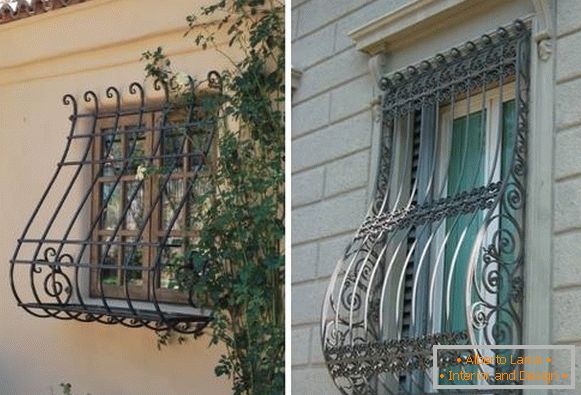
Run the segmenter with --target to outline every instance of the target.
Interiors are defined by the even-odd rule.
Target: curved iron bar
[[[155,259],[153,260],[154,264],[151,270],[152,286],[150,288],[152,292],[154,307],[164,320],[164,315],[160,308],[156,290],[156,279],[161,276],[162,266],[161,262],[163,253],[163,248],[158,248]],[[159,244],[162,246],[166,245],[168,239],[176,222],[180,215],[185,203],[189,198],[190,188],[184,188],[183,194],[179,205],[174,211],[172,216],[162,237],[162,242]],[[188,108],[187,123],[190,124],[194,118],[195,98],[195,81],[189,77],[189,83],[192,105]],[[159,193],[157,198],[161,200],[169,181],[171,175],[171,171],[163,187],[159,188]],[[183,135],[180,149],[182,152],[188,143],[186,135]],[[194,172],[194,178],[197,177],[199,167],[197,167]],[[204,157],[208,154],[209,147],[208,150],[204,150]],[[193,301],[190,293],[188,296],[191,302]],[[212,142],[212,136],[208,139]],[[189,328],[185,328],[186,332]]]
[[[86,248],[91,243],[92,234],[100,221],[105,210],[113,196],[113,194],[119,183],[129,164],[129,160],[136,147],[137,143],[135,140],[130,149],[126,159],[122,160],[124,164],[117,178],[115,179],[111,193],[104,199],[98,212],[93,218],[80,252],[75,267],[75,272],[81,267],[80,262]],[[99,166],[93,177],[92,182],[85,195],[79,208],[73,217],[70,225],[73,225],[85,204],[94,192],[94,188],[98,181],[101,173],[103,171],[104,165],[108,161],[98,161]],[[120,92],[115,88],[111,87],[107,89],[106,95],[109,99],[116,97],[115,125],[113,130],[117,131],[121,109],[121,105]],[[144,105],[144,92],[142,87],[137,83],[130,84],[130,93],[135,95],[135,89],[139,89],[141,93],[140,96],[140,112]],[[104,157],[108,157],[113,147],[113,143],[106,148]],[[108,318],[100,316],[96,319],[101,322],[105,320],[110,323]],[[136,313],[129,300],[129,307],[134,314]],[[103,269],[107,265],[99,264],[98,268]],[[93,132],[91,143],[94,143],[95,135]],[[66,232],[64,240],[67,240],[68,232]],[[110,313],[109,307],[105,304],[107,311]],[[103,300],[104,295],[100,296]],[[107,242],[106,245],[111,246]],[[143,120],[140,117],[140,122]],[[96,161],[92,161],[94,164]],[[84,306],[84,303],[80,303]]]
[[[343,394],[375,393],[378,385],[389,392],[384,374],[389,373],[389,364],[370,349],[369,359],[346,355],[345,347],[369,347],[386,341],[385,303],[390,296],[388,278],[393,275],[401,277],[394,294],[396,311],[401,310],[404,270],[414,253],[413,303],[418,303],[420,285],[417,272],[436,269],[427,264],[428,254],[436,240],[435,233],[450,218],[455,224],[463,214],[473,219],[462,225],[464,235],[480,212],[486,215],[476,239],[462,236],[463,244],[470,243],[472,252],[468,260],[465,286],[466,326],[462,341],[472,349],[477,349],[479,344],[518,343],[520,338],[523,287],[522,268],[524,261],[524,213],[528,84],[528,52],[529,28],[518,19],[514,24],[443,54],[439,54],[430,60],[383,78],[381,83],[385,93],[382,106],[383,124],[382,148],[373,200],[366,217],[333,273],[323,304],[321,326],[322,349],[333,380]],[[442,181],[436,179],[436,166],[432,156],[432,166],[421,164],[429,173],[422,187],[415,179],[410,191],[410,201],[414,199],[418,187],[429,197],[424,205],[414,204],[404,209],[389,203],[390,189],[396,143],[394,125],[414,113],[421,113],[424,107],[450,105],[453,111],[457,100],[465,100],[467,108],[464,134],[468,133],[471,96],[478,95],[483,109],[489,90],[498,85],[500,93],[499,129],[503,127],[503,86],[514,80],[516,87],[516,131],[509,146],[504,145],[504,132],[500,130],[494,140],[482,135],[476,173],[470,176],[470,189],[458,190],[466,169],[467,147],[463,150],[461,172],[455,192],[442,193],[446,188],[447,171]],[[429,307],[427,312],[429,325],[418,330],[435,336],[449,334],[437,330],[434,312],[440,297],[450,301],[451,276],[457,276],[460,245],[456,249],[450,276],[441,296],[434,295],[436,272],[429,273]],[[416,328],[403,338],[401,314],[396,312],[395,319],[397,334],[395,342],[415,341]],[[408,372],[431,369],[429,365],[422,365],[417,362],[408,365]],[[512,152],[510,163],[501,162],[500,149]],[[423,392],[423,385],[412,373],[410,385]],[[412,307],[411,328],[415,326],[420,318],[416,309]],[[402,268],[395,264],[401,252],[408,256]],[[401,251],[408,237],[413,237],[412,250]],[[414,252],[415,246],[422,234],[428,239]],[[435,111],[436,133],[440,133],[439,111]],[[437,253],[437,266],[441,266],[443,250],[442,246]],[[445,309],[445,320],[449,326],[451,305]],[[448,243],[452,228],[444,231],[444,243]],[[437,148],[441,143],[439,134],[434,144]],[[486,154],[485,145],[495,151]],[[401,167],[408,165],[396,157]],[[387,247],[394,240],[398,246]],[[484,116],[479,126],[486,125]],[[490,171],[482,172],[482,164]],[[339,365],[342,375],[336,374]],[[405,372],[394,368],[397,374]]]
[[[174,226],[186,204],[192,191],[200,170],[205,165],[205,161],[212,147],[215,132],[214,127],[211,127],[209,132],[206,137],[206,142],[203,148],[202,161],[196,165],[192,176],[186,178],[187,188],[184,189],[182,198],[169,222],[160,242],[161,246],[165,246]],[[190,91],[192,95],[191,100],[192,101],[187,118],[187,124],[190,124],[194,119],[195,93],[196,89],[194,80],[190,76],[189,81]],[[154,279],[161,275],[162,265],[163,248],[158,247],[152,270],[154,273]],[[220,76],[215,70],[208,73],[207,81],[209,86],[219,90],[221,95],[222,91]],[[187,324],[174,327],[175,330],[181,333],[191,333],[198,332],[202,329],[199,324],[191,328]],[[155,308],[162,317],[165,316],[159,307],[157,292],[156,291],[157,287],[152,286],[152,294]],[[192,291],[190,288],[188,296],[190,304],[194,306]],[[160,188],[160,192],[159,199],[163,193],[164,188]],[[186,135],[184,137],[183,145],[186,143]]]
[[[172,329],[182,333],[200,332],[212,317],[195,309],[192,289],[186,290],[190,313],[183,308],[169,312],[155,293],[154,276],[161,268],[161,254],[169,237],[169,232],[186,204],[203,161],[196,164],[193,175],[187,176],[188,185],[179,205],[173,216],[170,227],[159,240],[145,243],[140,242],[143,233],[159,204],[162,195],[171,177],[173,169],[159,186],[160,192],[154,197],[148,213],[143,213],[136,234],[131,234],[135,239],[134,243],[123,240],[117,244],[115,240],[132,204],[143,185],[144,179],[140,179],[131,193],[123,194],[122,211],[113,230],[112,239],[104,243],[93,239],[95,230],[103,214],[131,163],[138,143],[138,133],[150,133],[154,136],[156,130],[163,132],[168,127],[167,117],[174,106],[171,102],[171,91],[175,89],[160,81],[153,81],[155,91],[161,91],[164,99],[162,105],[146,106],[144,89],[139,83],[132,83],[129,88],[130,94],[139,96],[139,107],[135,112],[123,109],[121,92],[113,86],[106,90],[106,96],[115,101],[115,111],[111,114],[101,109],[97,95],[92,91],[88,91],[83,95],[85,102],[93,104],[93,109],[87,113],[79,114],[77,100],[69,94],[63,98],[64,105],[72,105],[71,126],[63,155],[39,202],[35,208],[20,237],[10,263],[10,285],[15,298],[20,306],[32,315],[43,318],[49,317],[86,322],[96,321],[106,324],[119,324],[129,327],[147,327],[156,331]],[[70,238],[95,190],[103,169],[108,162],[99,159],[103,153],[95,153],[89,161],[90,152],[95,150],[96,128],[100,119],[113,118],[113,134],[121,134],[119,130],[120,120],[126,115],[137,115],[139,127],[125,134],[132,140],[123,147],[124,157],[118,173],[110,182],[114,189],[101,201],[98,210],[93,213],[86,236],[80,240]],[[93,272],[111,268],[103,253],[111,248],[114,244],[123,245],[123,264],[112,267],[122,271],[123,283],[118,287],[127,306],[118,308],[118,303],[111,304],[111,299],[121,297],[108,295],[103,286],[104,276],[100,275],[96,282],[99,304],[95,305],[92,299],[84,300],[81,284],[81,268]],[[63,208],[82,178],[81,173],[86,165],[95,165],[91,179],[87,184],[88,188],[80,195],[77,207],[65,224],[63,237],[59,239],[48,238],[49,233],[56,228],[56,218],[65,215]],[[64,186],[64,191],[37,239],[30,236],[32,225],[39,221],[39,213],[47,203],[50,194],[55,192],[57,180],[61,178],[65,166],[74,166],[71,177]],[[147,278],[152,291],[150,297],[138,300],[143,307],[137,307],[128,284],[128,272],[135,270],[152,273]],[[138,246],[145,245],[150,249],[157,248],[157,258],[147,267],[137,268],[129,265]],[[28,284],[32,297],[26,297],[18,289],[23,285],[17,265],[29,265]],[[87,246],[98,246],[102,259],[87,264],[82,262]],[[86,142],[84,148],[80,150],[81,160],[75,161],[68,160],[74,141]],[[153,124],[150,128],[142,128],[144,115],[157,113],[161,114],[161,124]],[[186,104],[188,116],[186,121],[171,127],[178,127],[182,124],[191,127],[194,123],[194,100]],[[211,89],[221,89],[220,75],[216,72],[210,72],[206,81]],[[91,118],[90,133],[75,134],[79,127],[78,120],[86,117]],[[214,133],[213,127],[207,134],[202,159],[206,156],[211,146]],[[22,258],[24,243],[34,246],[31,259]],[[163,138],[159,137],[152,146],[153,153],[159,151]],[[65,251],[67,245],[79,245],[76,255]],[[49,271],[41,280],[39,289],[36,281],[43,268]],[[181,142],[181,157],[185,158],[191,153],[183,151],[186,143],[185,138]],[[108,157],[114,147],[111,143],[103,152]],[[197,86],[190,77],[190,89],[193,95]],[[63,268],[70,268],[72,273],[67,273]],[[131,254],[125,254],[131,247]],[[153,161],[153,154],[148,158]]]
[[[64,204],[72,190],[74,185],[82,170],[82,166],[78,165],[57,206],[49,220],[40,238],[41,240],[45,239],[52,228]],[[99,110],[98,99],[94,92],[90,91],[83,96],[86,103],[94,102],[95,110],[97,114]],[[43,302],[38,298],[38,295],[34,281],[34,273],[39,273],[41,272],[36,270],[36,266],[32,265],[30,269],[32,290],[38,304]],[[53,317],[61,319],[72,319],[79,315],[64,311],[65,318],[58,311],[54,313],[47,312]],[[42,247],[43,243],[39,242],[33,256],[33,261],[36,261]],[[88,143],[82,155],[84,161],[86,159],[91,151],[91,145]],[[96,126],[96,117],[91,127],[93,133]],[[59,304],[61,304],[60,298],[57,294],[56,298]],[[55,261],[59,261],[60,257],[55,255]],[[57,165],[62,169],[62,161]]]
[[[17,259],[24,240],[48,195],[60,173],[62,167],[58,167],[56,172],[50,180],[39,202],[35,208],[24,229],[21,236],[18,240],[17,245],[10,262],[10,284],[12,292],[20,307],[25,304],[18,294],[14,280],[15,263]],[[76,100],[72,95],[65,95],[63,98],[63,104],[72,106],[74,116],[78,113],[78,108]],[[46,310],[43,311],[48,315],[39,314],[26,307],[22,307],[31,315],[42,318],[50,316],[50,313]],[[68,139],[61,161],[64,161],[68,154],[71,144],[72,139]],[[76,117],[74,117],[69,134],[69,137],[73,135],[76,124]],[[35,295],[35,298],[38,302],[38,298]]]
[[[178,161],[174,161],[172,169],[168,173],[164,180],[163,185],[160,183],[157,194],[151,204],[148,212],[144,219],[142,224],[137,233],[136,239],[141,238],[151,217],[155,213],[157,205],[159,205],[165,189],[170,182],[172,173],[177,167]],[[168,106],[162,114],[161,129],[161,133],[152,152],[157,152],[160,148],[164,137],[163,135],[167,122],[167,117],[171,107],[169,106],[169,88],[166,83],[160,81],[159,84],[163,87],[166,100],[166,104]],[[149,270],[148,283],[148,290],[154,291],[155,287],[155,280],[156,272],[154,268],[150,266]],[[167,322],[159,306],[158,300],[154,297],[153,302],[153,307],[160,317],[160,321],[167,325]],[[134,245],[131,250],[128,260],[131,261],[138,247]],[[185,138],[182,138],[180,151],[184,151]],[[123,216],[127,213],[129,206],[126,206]],[[163,249],[163,242],[159,247]],[[194,111],[191,107],[188,111]],[[157,85],[156,89],[161,86]]]

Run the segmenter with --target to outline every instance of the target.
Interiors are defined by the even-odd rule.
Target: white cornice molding
[[[466,18],[466,11],[470,10],[471,14],[475,13],[483,6],[489,7],[503,0],[414,0],[407,4],[373,20],[364,25],[349,32],[348,36],[355,42],[357,49],[372,55],[388,50],[393,47],[397,47],[426,35],[441,21],[449,21],[454,15]],[[530,0],[535,13],[535,28],[534,41],[540,44],[543,40],[555,38],[555,22],[554,18],[555,0]]]
[[[439,23],[450,19],[454,15],[459,15],[468,9],[475,10],[476,6],[484,5],[488,6],[492,3],[498,2],[498,0],[415,0],[395,10],[377,18],[362,26],[348,33],[349,37],[355,42],[358,49],[371,55],[397,47],[426,35],[430,33]]]
[[[397,9],[377,18],[358,28],[348,33],[349,37],[355,42],[357,49],[371,56],[369,64],[371,74],[378,80],[377,76],[385,62],[384,54],[398,48],[409,44],[431,34],[444,26],[460,18],[464,19],[502,3],[503,0],[415,0]],[[548,60],[553,52],[555,32],[555,0],[530,0],[534,13],[533,39],[537,45],[538,58],[544,61]]]

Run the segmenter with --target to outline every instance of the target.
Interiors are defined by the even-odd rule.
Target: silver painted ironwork
[[[528,111],[530,31],[526,24],[518,20],[511,25],[401,71],[382,78],[382,144],[374,198],[366,217],[335,269],[324,300],[321,325],[322,347],[333,380],[343,394],[426,393],[433,391],[428,361],[434,344],[465,344],[477,350],[479,344],[520,344],[523,289],[525,181]],[[471,122],[480,122],[478,139],[469,134]],[[456,166],[457,180],[449,179],[453,156]],[[510,101],[514,103],[511,112],[504,118],[505,104]],[[461,145],[453,146],[451,141],[462,134]],[[465,119],[454,128],[455,119]],[[497,104],[492,108],[492,96]]]

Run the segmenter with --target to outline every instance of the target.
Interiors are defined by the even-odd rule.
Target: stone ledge
[[[377,18],[362,26],[348,33],[349,37],[355,42],[357,49],[372,55],[408,44],[432,33],[445,25],[449,26],[456,20],[465,20],[471,15],[481,12],[484,7],[489,8],[500,2],[499,0],[439,0],[415,0],[395,10]]]

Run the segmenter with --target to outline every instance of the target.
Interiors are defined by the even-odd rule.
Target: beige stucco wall
[[[186,27],[185,16],[198,8],[205,0],[173,0],[169,2],[154,0],[93,0],[86,3],[0,26],[0,207],[2,212],[0,225],[0,395],[36,395],[60,393],[59,382],[73,383],[74,393],[155,395],[170,394],[230,394],[230,382],[214,377],[214,367],[222,350],[216,348],[208,349],[209,338],[204,338],[181,345],[175,344],[157,351],[155,334],[149,330],[33,318],[17,306],[9,287],[9,260],[25,224],[60,159],[70,125],[67,118],[71,110],[62,104],[62,97],[66,92],[78,96],[90,88],[103,98],[107,86],[114,85],[126,91],[130,83],[144,79],[143,64],[140,60],[141,52],[161,46],[166,48],[176,68],[203,79],[210,69],[219,69],[227,65],[226,60],[214,51],[197,51],[191,43],[182,37]]]

